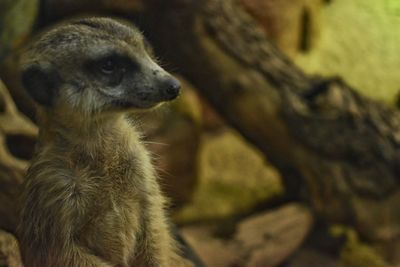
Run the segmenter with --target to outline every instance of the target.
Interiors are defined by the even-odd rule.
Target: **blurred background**
[[[17,198],[37,137],[34,106],[21,87],[18,66],[19,51],[37,34],[54,24],[72,17],[100,15],[124,19],[135,23],[148,39],[162,65],[181,80],[184,91],[178,100],[150,113],[134,115],[146,137],[147,146],[153,153],[163,189],[171,201],[171,215],[181,234],[205,265],[211,267],[373,267],[400,266],[400,97],[400,0],[113,0],[0,0],[0,266],[21,266],[17,241],[14,236],[17,217]]]

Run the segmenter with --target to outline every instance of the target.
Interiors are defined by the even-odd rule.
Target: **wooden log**
[[[146,14],[138,20],[160,55],[170,62],[199,89],[227,121],[252,143],[258,147],[279,168],[284,171],[289,168],[300,174],[307,191],[307,197],[318,214],[330,222],[346,223],[355,226],[365,238],[372,240],[391,240],[400,235],[400,214],[396,203],[400,201],[399,179],[400,175],[400,112],[360,95],[339,78],[308,77],[269,41],[257,24],[236,0],[180,1],[168,5],[158,0],[152,0]]]

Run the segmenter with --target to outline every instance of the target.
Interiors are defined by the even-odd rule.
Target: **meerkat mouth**
[[[132,108],[137,106],[133,103],[129,101],[125,100],[114,100],[113,102],[112,100],[112,105],[116,107],[125,108]]]
[[[158,106],[163,103],[161,102],[147,102],[145,103],[141,102],[140,105],[137,104],[127,100],[116,100],[112,101],[112,106],[119,109],[150,109],[156,106]]]

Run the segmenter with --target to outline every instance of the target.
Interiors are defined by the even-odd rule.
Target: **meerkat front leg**
[[[106,262],[100,258],[94,255],[90,254],[83,248],[75,244],[72,244],[71,247],[72,255],[66,255],[67,258],[65,264],[60,264],[56,262],[48,266],[61,266],[92,267],[111,267],[115,266],[111,264]],[[67,259],[70,258],[70,260]]]
[[[149,223],[149,228],[147,233],[148,237],[151,247],[149,251],[152,255],[150,257],[154,259],[150,266],[181,267],[189,267],[194,266],[192,263],[185,259],[180,255],[180,250],[177,244],[177,242],[171,234],[171,231],[165,216],[158,216],[163,213],[156,212],[154,217]]]
[[[159,267],[157,266],[170,267],[189,267],[194,266],[191,262],[185,259],[181,256],[181,252],[176,240],[173,236],[165,210],[165,200],[160,191],[159,186],[155,180],[155,175],[150,175],[152,181],[149,181],[150,191],[152,191],[151,196],[149,199],[148,208],[146,211],[147,215],[145,217],[151,218],[147,223],[144,234],[145,238],[145,246],[144,250],[147,254],[144,258],[149,260],[143,266]]]

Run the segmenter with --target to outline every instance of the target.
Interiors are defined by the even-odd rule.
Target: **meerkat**
[[[140,134],[126,117],[126,113],[149,109],[177,97],[180,89],[179,82],[156,63],[147,51],[144,38],[135,26],[108,18],[87,18],[67,22],[47,31],[28,47],[22,56],[21,69],[22,83],[29,94],[38,104],[38,118],[40,131],[37,151],[28,171],[23,194],[20,223],[17,231],[21,245],[23,260],[27,267],[53,267],[160,266],[164,267],[191,266],[180,254],[176,242],[171,235],[166,217],[165,204],[149,154],[142,142]]]

